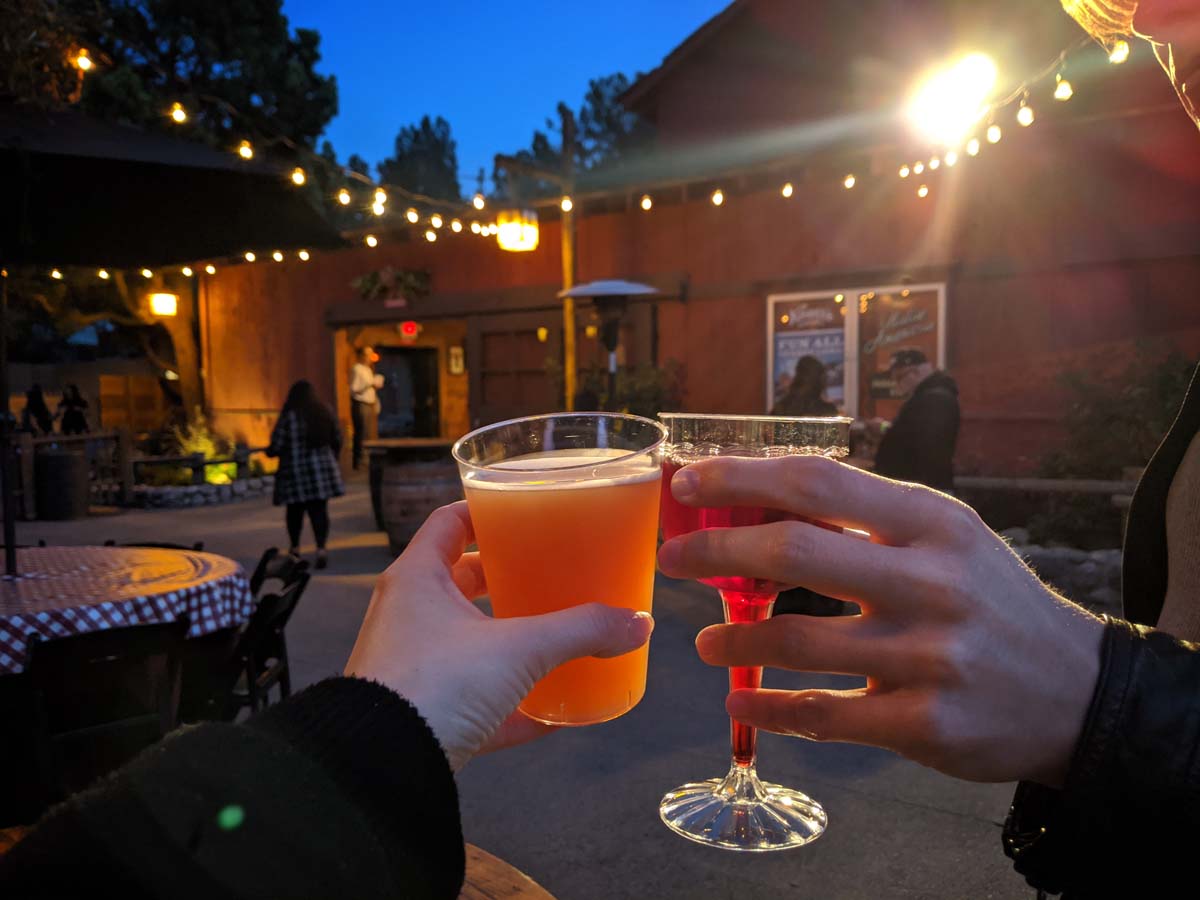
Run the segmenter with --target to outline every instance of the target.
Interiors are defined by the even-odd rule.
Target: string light
[[[840,304],[844,302],[845,297],[843,293],[839,293],[835,295],[834,300],[835,303]]]
[[[853,174],[849,174],[844,177],[843,184],[846,189],[851,189],[855,186],[856,182],[856,178]]]
[[[560,203],[560,207],[563,212],[570,212],[573,208],[573,202],[571,196],[562,196]]]
[[[929,187],[925,184],[921,184],[917,191],[917,195],[921,198],[925,198],[929,192]]]
[[[991,144],[996,144],[1002,139],[1002,131],[999,125],[993,124],[988,127],[986,134],[987,141]]]
[[[252,251],[246,251],[244,255],[244,259],[248,262],[252,263],[256,261],[256,254]]]
[[[439,229],[444,225],[444,220],[440,214],[435,213],[430,218],[430,223],[434,229]]]
[[[722,190],[718,189],[713,191],[711,197],[711,201],[714,206],[721,206],[723,203],[725,198]]]
[[[189,266],[184,266],[181,270],[182,275],[189,278],[193,277],[194,273],[193,269]]]
[[[907,111],[911,124],[923,137],[940,146],[953,146],[961,140],[986,112],[988,98],[997,80],[998,70],[993,60],[981,53],[972,53],[925,78],[913,93]]]
[[[378,240],[375,235],[369,234],[365,237],[364,241],[367,246],[371,248],[375,248],[378,244]]]
[[[272,253],[272,258],[277,262],[282,262],[284,258],[283,252],[277,250]]]
[[[240,157],[245,160],[249,160],[253,158],[254,152],[252,145],[248,140],[242,140],[239,145],[237,151]]]
[[[936,170],[940,167],[941,161],[939,157],[935,156],[930,159],[928,166],[929,170]]]
[[[785,182],[781,189],[781,194],[785,199],[792,198],[794,191],[794,185],[790,182]]]
[[[944,163],[949,167],[953,167],[958,161],[958,153],[954,150],[950,150],[945,153],[943,159]]]
[[[169,114],[170,117],[175,123],[182,124],[186,122],[188,118],[186,111],[180,102],[174,102],[171,107]]]
[[[350,204],[352,198],[348,189],[342,187],[337,194],[337,199],[340,204],[344,206]]]
[[[1023,127],[1027,127],[1033,123],[1035,116],[1033,108],[1029,106],[1022,104],[1017,113],[1016,118],[1019,124]]]
[[[372,206],[372,212],[377,216],[381,216],[385,214],[386,208],[384,204],[380,202],[375,202]]]
[[[304,184],[306,180],[306,176],[304,170],[300,167],[296,167],[291,174],[291,180],[295,185],[300,186]]]
[[[1123,39],[1119,39],[1113,43],[1109,53],[1109,61],[1113,64],[1119,65],[1125,62],[1129,57],[1131,48],[1129,43]]]
[[[56,268],[51,270],[50,275],[51,278],[57,280],[62,280],[64,276],[62,272]]]
[[[211,264],[207,264],[205,267],[206,274],[211,275],[215,275],[217,270],[215,266]]]
[[[151,270],[147,268],[143,268],[140,273],[147,280],[152,278],[153,274]]]
[[[437,239],[437,235],[435,231],[431,229],[425,231],[425,239],[429,242],[435,242]]]
[[[485,199],[482,193],[476,192],[472,199],[472,203],[475,209],[479,210],[483,210],[485,206]]]
[[[309,261],[310,257],[310,253],[305,249],[300,249],[297,254],[298,258],[302,261]]]
[[[922,174],[925,170],[925,166],[923,162],[918,161],[914,164],[912,168],[912,172],[917,175]]]
[[[80,48],[74,59],[74,63],[78,69],[84,72],[88,72],[93,68],[94,64],[93,60],[89,57],[89,51],[85,48]]]
[[[904,178],[909,177],[911,171],[909,166],[906,164],[900,167],[899,172],[899,177]]]
[[[981,145],[979,139],[973,137],[967,142],[966,151],[968,155],[974,157],[979,154]]]
[[[374,202],[377,204],[384,204],[388,201],[388,196],[386,192],[383,188],[376,188],[374,195]]]
[[[649,194],[645,194],[641,197],[640,206],[643,211],[649,211],[653,205],[653,200]]]
[[[1061,101],[1068,101],[1073,95],[1073,88],[1069,80],[1065,79],[1061,73],[1056,74],[1056,85],[1054,93],[1054,99]]]
[[[110,278],[110,274],[107,269],[102,268],[97,271],[98,277],[102,280],[107,280]]]
[[[408,221],[413,224],[417,223],[419,219],[419,215],[416,209],[410,207],[405,214]]]
[[[480,223],[476,221],[472,221],[470,225],[470,230],[475,234],[480,234],[482,229],[481,228]]]
[[[450,224],[451,230],[455,233],[459,233],[463,230],[463,226],[461,220],[457,219],[452,219]]]

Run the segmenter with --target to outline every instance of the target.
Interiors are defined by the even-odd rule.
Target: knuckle
[[[829,480],[834,476],[834,468],[838,465],[831,460],[818,456],[790,456],[780,459],[780,465],[784,474],[784,481],[792,500],[805,507],[812,506],[820,506],[827,496]]]
[[[923,667],[930,682],[940,688],[958,688],[968,681],[971,664],[971,655],[961,641],[951,638],[936,641],[928,649],[924,657]]]
[[[798,562],[811,556],[814,548],[810,527],[798,522],[786,522],[773,529],[773,533],[767,545],[767,562],[774,573],[783,573],[793,570]]]
[[[820,694],[797,693],[789,697],[784,709],[786,719],[785,730],[789,733],[802,736],[808,739],[821,742],[830,740],[832,736],[832,706],[828,695]]]

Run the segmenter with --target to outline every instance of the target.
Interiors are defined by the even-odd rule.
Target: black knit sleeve
[[[1103,645],[1101,670],[1093,700],[1062,791],[1022,782],[1018,787],[1004,830],[1004,850],[1031,885],[1054,894],[1064,890],[1067,896],[1157,896],[1157,886],[1186,883],[1194,877],[1194,848],[1200,836],[1200,647],[1128,622],[1108,621]]]
[[[134,897],[369,897],[456,898],[462,885],[465,864],[455,785],[450,768],[431,731],[412,706],[386,687],[357,679],[335,678],[319,683],[241,725],[207,724],[180,730],[95,786],[52,810],[29,836],[0,858],[0,896],[69,896],[96,893]]]

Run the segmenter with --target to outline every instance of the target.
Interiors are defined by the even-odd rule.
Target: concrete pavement
[[[676,837],[658,821],[657,804],[662,794],[680,783],[722,775],[728,764],[728,728],[723,709],[726,675],[699,662],[691,643],[697,630],[721,618],[716,593],[703,586],[659,578],[647,695],[635,710],[614,722],[583,729],[565,729],[537,743],[475,760],[459,776],[465,838],[521,868],[561,900],[644,898],[714,900],[785,896],[820,898],[1029,898],[1032,894],[1000,851],[1000,828],[1013,786],[963,784],[881,751],[845,745],[824,745],[767,735],[760,737],[759,772],[766,779],[802,789],[824,805],[831,819],[826,835],[806,848],[769,854],[740,854],[706,848]],[[375,531],[363,482],[332,503],[331,568],[315,576],[287,631],[297,687],[338,672],[350,651],[376,575],[390,560],[385,535]],[[233,505],[173,511],[130,511],[65,523],[20,523],[20,541],[77,544],[132,540],[205,541],[207,550],[231,556],[250,568],[267,545],[286,546],[282,511],[256,499]],[[764,683],[772,687],[849,685],[853,680],[770,671]]]

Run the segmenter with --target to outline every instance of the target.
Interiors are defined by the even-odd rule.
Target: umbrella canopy
[[[289,179],[290,166],[285,169],[168,136],[96,121],[75,111],[48,111],[0,101],[0,260],[6,264],[78,265],[132,268],[231,255],[248,249],[329,248],[343,245],[339,235]]]

